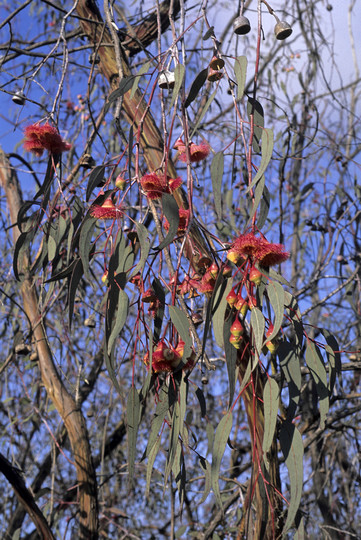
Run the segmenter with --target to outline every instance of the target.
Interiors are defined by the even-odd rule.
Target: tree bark
[[[71,445],[76,468],[79,497],[80,516],[79,521],[80,525],[79,538],[83,540],[95,540],[98,536],[98,511],[96,478],[87,431],[83,414],[72,396],[65,387],[56,368],[48,342],[43,319],[38,307],[38,299],[34,280],[30,270],[29,254],[25,252],[19,262],[24,272],[24,277],[20,289],[22,297],[24,310],[31,326],[32,336],[37,350],[42,381],[49,397],[53,402],[66,427]],[[0,149],[0,180],[6,196],[10,214],[10,220],[13,226],[14,246],[20,234],[17,224],[17,216],[22,204],[21,189],[15,172],[11,167],[3,151]]]

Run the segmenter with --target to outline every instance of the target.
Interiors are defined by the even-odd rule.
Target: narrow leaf
[[[260,142],[264,125],[264,114],[262,105],[256,100],[250,97],[247,103],[247,114],[250,119],[252,114],[254,118],[254,130],[253,139],[252,143],[254,152],[258,153],[261,151]]]
[[[137,273],[142,271],[144,267],[147,260],[150,249],[150,243],[148,239],[148,229],[141,223],[136,222],[137,233],[141,249],[141,256],[139,261],[132,271],[128,279],[137,274]]]
[[[200,459],[200,464],[205,476],[205,484],[202,498],[201,499],[198,504],[199,505],[205,502],[210,492],[211,486],[211,466],[207,459],[201,458]]]
[[[89,283],[94,286],[89,270],[89,255],[92,248],[94,247],[91,240],[95,226],[97,221],[95,218],[88,216],[84,221],[81,227],[79,241],[79,254],[82,261],[84,274]]]
[[[119,83],[119,87],[110,94],[108,99],[109,103],[113,103],[112,102],[117,100],[118,98],[122,96],[130,90],[133,84],[134,79],[134,75],[128,77],[124,77]]]
[[[211,484],[217,502],[220,507],[222,507],[222,502],[219,487],[219,473],[222,459],[231,430],[233,418],[230,410],[221,420],[217,428],[214,439],[211,469]]]
[[[161,437],[162,436],[158,435],[155,443],[151,449],[148,456],[148,460],[146,474],[146,486],[145,495],[147,498],[149,497],[151,477],[154,465],[155,459],[159,451],[161,441]]]
[[[132,485],[134,476],[135,460],[137,437],[139,423],[140,417],[140,405],[139,394],[136,388],[132,386],[129,393],[127,403],[127,427],[128,449],[128,464],[129,484]]]
[[[128,314],[129,306],[129,299],[126,293],[121,288],[119,291],[118,304],[116,312],[115,321],[110,334],[107,342],[107,346],[108,354],[110,354],[110,351],[116,339],[120,333],[125,323]],[[110,288],[109,294],[111,294],[111,290]],[[118,288],[117,284],[114,286]]]
[[[216,95],[217,91],[217,88],[211,95],[204,106],[200,115],[198,118],[196,123],[192,130],[191,137],[192,138],[202,120],[208,110]]]
[[[277,352],[279,359],[281,368],[288,384],[289,399],[288,416],[291,420],[294,416],[300,399],[301,385],[301,375],[300,360],[296,349],[288,341],[282,341],[279,345]]]
[[[280,432],[280,443],[282,452],[285,458],[285,462],[289,473],[290,487],[291,494],[289,504],[287,515],[287,519],[284,527],[283,534],[285,534],[293,524],[300,503],[303,486],[303,456],[304,452],[301,434],[291,422],[285,421]]]
[[[274,142],[273,130],[265,128],[261,130],[262,134],[262,148],[261,163],[256,174],[253,179],[246,192],[249,192],[262,177],[264,174],[271,159],[273,150]]]
[[[185,313],[175,306],[169,306],[169,311],[172,322],[173,323],[181,338],[185,343],[183,357],[185,361],[190,355],[191,351],[191,347],[192,341],[189,332],[189,322]]]
[[[264,317],[260,309],[254,307],[251,312],[251,318],[250,322],[253,333],[254,338],[255,346],[259,354],[261,354],[262,346],[264,338],[265,322]]]
[[[279,401],[279,387],[277,383],[274,379],[268,378],[264,387],[263,395],[264,407],[264,433],[262,447],[263,452],[265,455],[268,451],[272,443],[275,431],[276,426],[278,409]],[[267,462],[266,456],[265,461]]]
[[[148,61],[143,64],[138,72],[134,77],[134,81],[132,86],[132,90],[130,96],[131,100],[133,98],[138,87],[141,76],[148,72],[150,65],[150,61]]]
[[[222,152],[217,152],[213,158],[210,168],[215,208],[219,220],[223,219],[222,218],[222,183],[224,168],[224,157]]]
[[[196,98],[200,90],[206,82],[208,74],[208,68],[207,68],[198,73],[198,74],[193,82],[185,102],[185,108],[187,108]]]
[[[177,98],[184,79],[185,69],[184,65],[180,64],[177,64],[174,71],[175,79],[175,84],[174,86],[170,108],[172,108]]]
[[[237,350],[229,341],[231,334],[230,329],[233,323],[233,319],[229,318],[224,321],[223,331],[224,345],[229,385],[229,396],[228,407],[230,408],[232,404],[235,390],[236,378],[237,351]]]
[[[105,166],[103,165],[99,165],[101,166],[96,166],[92,171],[89,177],[88,183],[86,191],[86,201],[88,202],[93,191],[101,182],[103,180],[105,171]]]
[[[220,287],[217,291],[215,295],[214,304],[216,307],[214,310],[212,319],[214,335],[217,343],[223,350],[224,346],[224,332],[223,328],[224,324],[225,314],[227,306],[227,302],[226,298],[232,287],[232,279],[228,279],[227,282],[226,288],[224,289]],[[219,299],[220,294],[221,298]]]
[[[305,358],[306,362],[316,386],[317,395],[318,395],[320,411],[320,425],[321,429],[324,429],[325,421],[329,408],[329,396],[326,371],[319,348],[312,341],[308,340]]]
[[[245,86],[247,70],[247,66],[248,62],[246,56],[240,56],[235,59],[234,71],[237,83],[238,88],[237,89],[237,100],[241,100],[243,96]]]
[[[165,193],[162,196],[162,204],[163,212],[168,221],[169,225],[169,229],[167,235],[160,244],[157,249],[161,250],[168,246],[172,242],[176,235],[178,230],[179,222],[179,208],[173,196],[169,194]]]
[[[270,302],[274,312],[275,317],[273,323],[274,328],[271,335],[266,340],[270,340],[277,336],[282,324],[284,313],[284,303],[285,301],[284,290],[281,284],[275,281],[269,281],[267,284],[267,291]]]

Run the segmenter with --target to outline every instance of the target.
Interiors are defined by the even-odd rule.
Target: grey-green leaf
[[[224,168],[224,157],[222,152],[217,152],[213,158],[210,168],[215,208],[219,220],[223,219],[222,218],[222,183]]]
[[[319,348],[312,341],[308,340],[306,352],[305,356],[306,362],[316,386],[316,389],[319,401],[320,413],[320,425],[321,429],[324,429],[325,421],[329,408],[329,396],[326,371]]]
[[[276,381],[272,378],[268,378],[264,387],[263,395],[264,407],[264,434],[262,446],[263,453],[266,454],[268,451],[272,443],[275,431],[276,426],[278,409],[279,401],[279,387]],[[266,457],[265,460],[267,462]]]
[[[215,435],[212,454],[211,475],[211,485],[216,498],[217,504],[222,508],[222,502],[219,487],[219,475],[221,463],[229,436],[231,431],[233,418],[230,410],[221,420],[217,428]]]
[[[128,447],[128,467],[129,481],[130,485],[132,485],[134,474],[136,447],[138,429],[140,417],[140,405],[139,394],[136,388],[132,386],[129,393],[127,403],[127,425]]]
[[[291,494],[289,504],[287,515],[287,519],[284,527],[283,534],[285,534],[293,524],[300,503],[303,486],[303,456],[304,452],[301,434],[291,422],[285,421],[280,432],[280,443],[282,452],[285,458],[285,462],[289,473],[290,487]]]
[[[234,70],[238,88],[237,89],[237,100],[241,100],[243,96],[245,86],[247,70],[247,66],[248,62],[246,56],[240,56],[235,59]]]

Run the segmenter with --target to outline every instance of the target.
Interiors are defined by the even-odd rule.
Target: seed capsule
[[[234,32],[238,35],[244,35],[250,32],[251,28],[250,21],[245,16],[241,15],[239,15],[234,21],[233,26]]]

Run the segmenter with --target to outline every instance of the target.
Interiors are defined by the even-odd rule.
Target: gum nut
[[[275,35],[278,40],[283,40],[290,36],[291,35],[293,31],[291,27],[287,22],[283,21],[278,21],[276,25],[275,26],[274,31]]]
[[[174,73],[168,70],[167,70],[160,74],[158,81],[158,85],[161,89],[174,88],[175,82],[175,77]]]
[[[238,35],[244,35],[250,32],[251,28],[250,21],[245,16],[241,15],[234,20],[233,26],[234,32]]]

